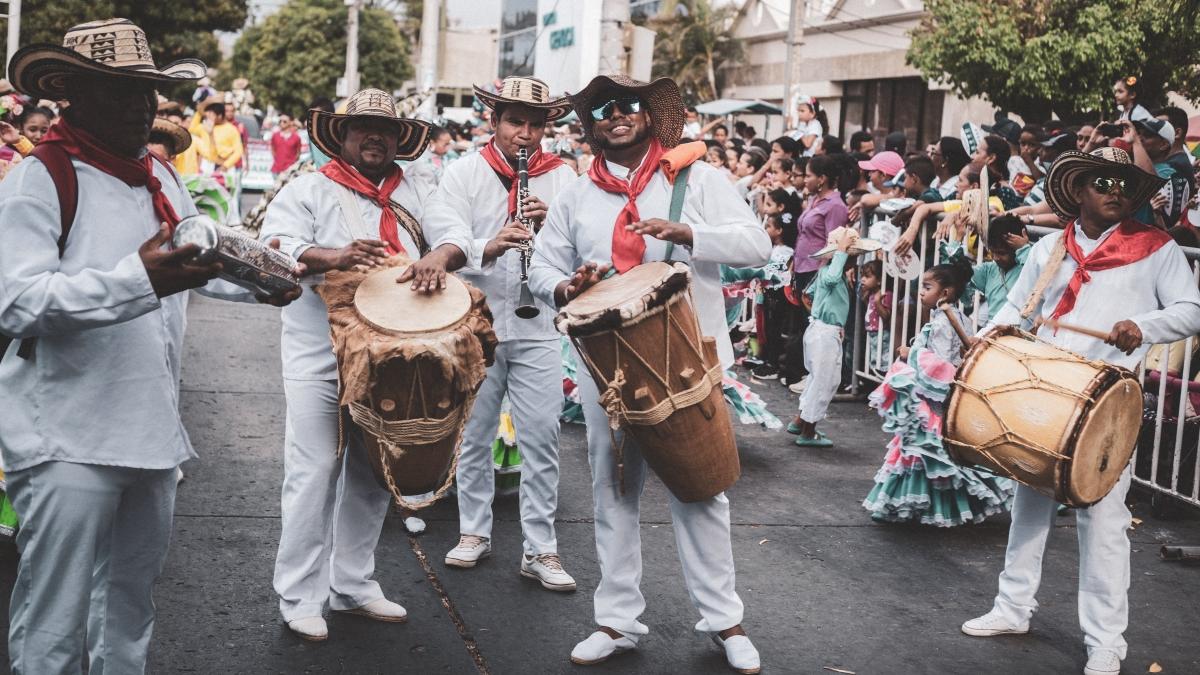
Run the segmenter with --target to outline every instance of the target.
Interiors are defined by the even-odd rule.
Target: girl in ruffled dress
[[[882,385],[871,394],[870,403],[884,418],[883,430],[893,434],[883,465],[875,476],[876,484],[863,503],[876,521],[912,522],[943,527],[982,522],[985,518],[1009,510],[1015,486],[1012,481],[953,464],[943,446],[941,433],[944,404],[962,359],[963,345],[945,312],[955,312],[961,326],[967,324],[960,311],[954,306],[973,274],[969,262],[961,261],[934,266],[922,276],[919,300],[932,316],[909,349],[901,348],[900,357],[891,367]]]

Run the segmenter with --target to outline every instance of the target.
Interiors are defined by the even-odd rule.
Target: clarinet
[[[528,274],[534,243],[530,240],[521,244],[520,249],[520,279],[521,283],[519,301],[515,313],[518,318],[531,319],[537,317],[540,312],[534,301],[529,285]],[[524,216],[524,205],[529,196],[528,178],[528,150],[524,147],[520,147],[517,152],[518,196],[517,205],[517,218],[527,229],[530,235],[534,235],[534,225],[532,221]]]

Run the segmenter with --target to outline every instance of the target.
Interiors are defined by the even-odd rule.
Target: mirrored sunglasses
[[[642,107],[642,103],[640,99],[636,97],[622,97],[613,99],[592,108],[591,113],[592,117],[595,121],[599,121],[611,118],[615,109],[619,108],[622,113],[628,115],[634,114],[640,112]]]
[[[1092,185],[1096,191],[1102,194],[1113,194],[1118,191],[1128,196],[1127,184],[1125,179],[1108,176],[1098,176],[1092,180]]]

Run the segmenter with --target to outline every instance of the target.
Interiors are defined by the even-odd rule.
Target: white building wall
[[[554,0],[539,0],[538,34],[534,59],[534,76],[545,81],[555,94],[580,91],[599,71],[601,3],[588,1],[563,2]],[[545,21],[552,12],[554,24],[546,25]],[[570,34],[570,45],[565,43]]]

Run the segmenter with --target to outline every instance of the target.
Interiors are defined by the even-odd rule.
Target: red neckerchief
[[[390,204],[391,195],[403,180],[403,171],[393,163],[389,173],[380,186],[376,186],[358,171],[339,157],[335,157],[320,169],[321,173],[337,183],[369,199],[381,208],[379,226],[380,236],[388,246],[388,252],[393,255],[407,253],[399,238],[398,219]]]
[[[1068,224],[1063,234],[1066,253],[1078,264],[1066,288],[1050,319],[1057,319],[1069,313],[1074,308],[1081,286],[1091,281],[1091,272],[1109,270],[1139,261],[1151,255],[1173,239],[1166,232],[1131,219],[1126,219],[1092,253],[1084,257],[1075,238],[1075,223]]]
[[[149,151],[140,160],[116,155],[91,134],[80,128],[73,126],[65,117],[50,127],[41,142],[47,144],[58,144],[71,156],[112,176],[132,187],[144,187],[150,192],[156,217],[167,224],[173,232],[180,219],[162,188],[161,182],[153,173],[153,164],[156,159]]]
[[[501,177],[508,188],[508,213],[510,218],[516,218],[519,185],[517,173],[492,140],[481,150],[481,154],[490,167]],[[527,159],[527,170],[530,178],[546,174],[564,164],[558,156],[545,153],[538,147]]]
[[[657,139],[653,139],[640,165],[629,182],[615,177],[609,169],[601,153],[597,155],[587,174],[595,185],[606,192],[625,196],[627,201],[614,222],[612,240],[612,259],[614,269],[620,274],[641,263],[647,247],[642,236],[626,229],[628,225],[641,220],[636,203],[637,197],[644,191],[651,179],[658,171],[664,150]]]

